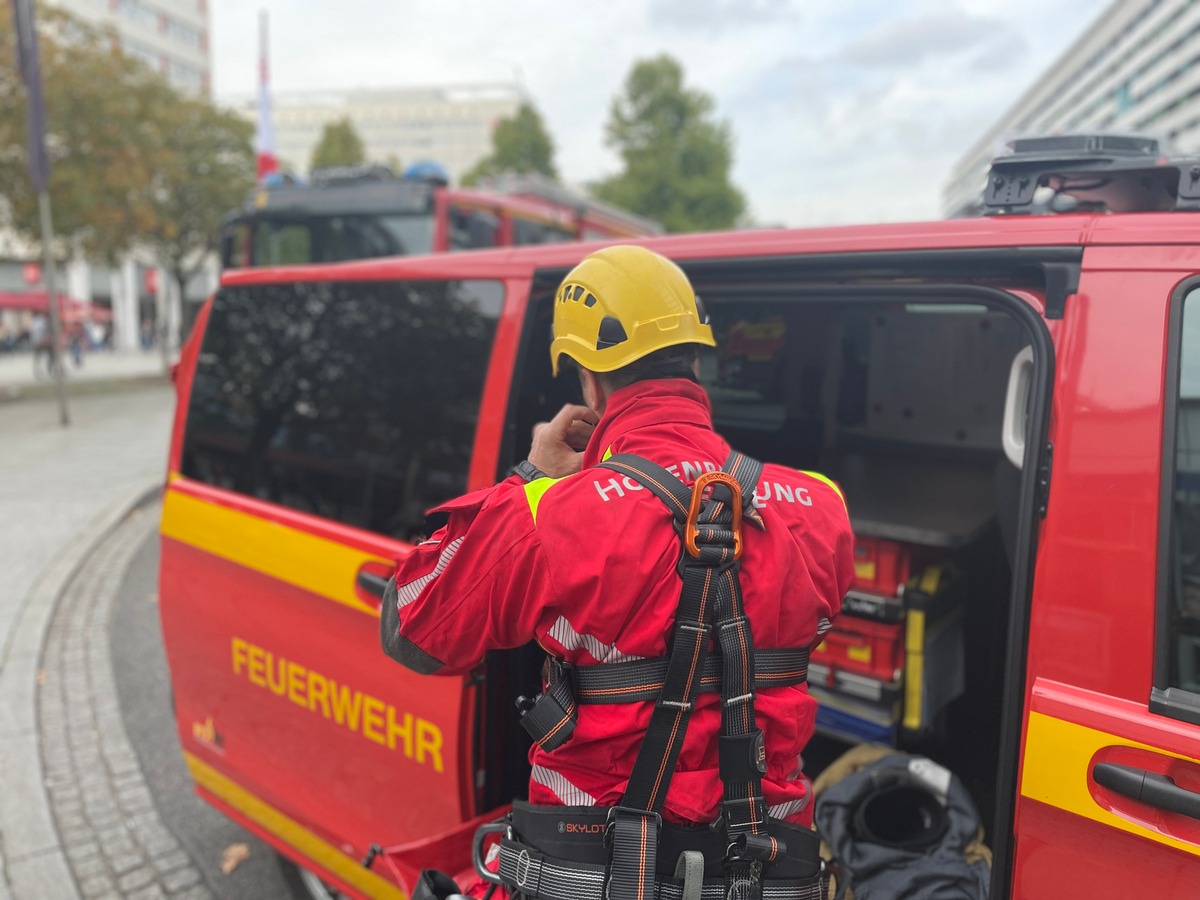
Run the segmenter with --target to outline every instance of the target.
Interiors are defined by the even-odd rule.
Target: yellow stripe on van
[[[178,491],[168,490],[164,499],[161,529],[163,535],[203,551],[373,616],[379,615],[374,608],[357,597],[354,588],[359,569],[369,560],[387,561],[334,541],[240,511],[196,498]]]
[[[395,900],[407,900],[407,895],[395,885],[372,872],[286,815],[211,767],[190,753],[185,752],[184,756],[190,772],[196,783],[251,821],[367,896]]]
[[[1095,754],[1104,747],[1125,746],[1183,759],[1192,759],[1165,752],[1161,749],[1036,712],[1030,712],[1020,791],[1022,795],[1105,825],[1199,856],[1200,846],[1139,825],[1102,808],[1091,795],[1089,787],[1090,763]]]

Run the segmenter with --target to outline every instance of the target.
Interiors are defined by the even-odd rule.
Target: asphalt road
[[[171,705],[169,676],[162,641],[157,605],[157,588],[159,549],[157,533],[152,533],[136,552],[117,595],[110,628],[112,661],[123,721],[162,820],[190,856],[214,895],[232,900],[289,900],[295,896],[285,879],[275,851],[197,797],[180,753]],[[248,845],[251,855],[227,876],[221,871],[221,859],[227,847],[240,843]]]

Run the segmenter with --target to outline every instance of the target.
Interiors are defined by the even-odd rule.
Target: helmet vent
[[[584,305],[589,308],[593,307],[597,302],[597,298],[593,294],[589,292],[586,296],[584,300]]]
[[[627,334],[621,322],[615,316],[605,316],[599,327],[596,349],[599,350],[614,346],[627,340]]]

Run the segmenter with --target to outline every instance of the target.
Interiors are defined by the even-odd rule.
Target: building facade
[[[92,25],[112,27],[116,31],[122,51],[149,64],[179,90],[199,96],[209,96],[211,84],[210,17],[207,0],[47,0],[51,4]],[[175,343],[182,318],[182,303],[176,287],[154,270],[153,261],[132,255],[113,268],[87,260],[73,260],[55,275],[56,289],[73,300],[93,302],[111,313],[109,326],[111,346],[130,351],[142,346],[148,335]],[[0,234],[0,294],[38,293],[47,290],[40,271],[41,255],[11,234]],[[11,344],[30,332],[32,314],[25,310],[0,308],[0,346]],[[215,263],[188,284],[188,299],[200,299],[215,287],[217,275]]]
[[[283,167],[303,176],[308,174],[312,153],[326,125],[348,117],[364,144],[368,162],[406,165],[429,159],[443,165],[454,181],[491,151],[491,134],[496,120],[513,115],[523,99],[516,86],[503,84],[454,87],[374,89],[277,93],[272,96],[272,113],[277,155]],[[257,99],[248,96],[232,99],[231,105],[252,122],[257,118]]]
[[[111,26],[118,34],[122,50],[129,55],[143,60],[166,77],[175,88],[199,95],[209,96],[211,88],[210,18],[207,0],[50,0],[51,5],[64,9],[83,21],[100,26]]]
[[[943,211],[949,218],[978,213],[990,159],[1002,153],[1010,140],[1026,136],[1096,131],[1145,134],[1159,138],[1168,154],[1200,154],[1200,0],[1115,0],[1086,32],[1031,86],[1010,110],[977,141],[955,167],[943,190]]]

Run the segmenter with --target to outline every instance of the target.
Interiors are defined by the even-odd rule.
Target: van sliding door
[[[1197,406],[1200,388],[1200,278],[1165,268],[1150,248],[1089,248],[1078,294],[1067,302],[1058,337],[1061,350],[1053,465],[1029,630],[1028,713],[1024,733],[1015,860],[1020,896],[1033,898],[1185,895],[1200,883],[1200,612],[1197,573],[1200,556]],[[1171,259],[1200,263],[1194,247],[1171,248]]]

